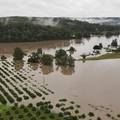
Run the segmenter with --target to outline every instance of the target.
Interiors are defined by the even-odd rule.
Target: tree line
[[[5,24],[2,22],[0,22],[0,42],[28,42],[37,41],[48,40],[65,39],[70,39],[74,37],[74,38],[79,39],[83,37],[89,37],[92,35],[105,35],[108,37],[112,36],[113,35],[119,35],[120,31],[120,26],[112,26],[95,24],[91,24],[87,22],[83,22],[76,20],[71,20],[67,18],[61,18],[59,21],[58,25],[54,26],[49,26],[39,25],[34,24],[31,22],[23,22],[25,21],[17,22],[9,22],[6,24]]]

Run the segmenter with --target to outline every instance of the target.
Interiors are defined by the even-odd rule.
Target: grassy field
[[[97,60],[110,59],[119,59],[120,57],[120,53],[106,53],[106,54],[96,57],[89,57],[85,59],[87,60]],[[82,59],[81,58],[81,60],[82,60]]]

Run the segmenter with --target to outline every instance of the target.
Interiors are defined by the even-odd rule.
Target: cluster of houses
[[[109,47],[105,48],[106,50],[106,52],[115,52],[120,51],[120,45],[119,47],[117,39],[113,39],[115,40],[112,40],[111,44],[107,46]],[[93,48],[93,55],[95,55],[100,54],[100,53],[103,48],[103,46],[101,42],[99,45],[95,45]]]
[[[111,44],[106,47],[108,48],[103,48],[103,47],[102,43],[97,44],[99,45],[94,45],[93,48],[93,52],[86,55],[86,54],[81,55],[82,58],[84,59],[88,56],[100,55],[101,54],[101,50],[104,49],[107,51],[105,52],[120,52],[120,45],[118,45],[118,43],[117,39],[113,39],[115,40],[112,40]]]

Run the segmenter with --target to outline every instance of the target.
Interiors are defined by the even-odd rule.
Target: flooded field
[[[12,81],[13,85],[9,84],[15,89],[15,85],[24,92],[25,92],[25,96],[20,96],[24,98],[27,96],[26,88],[31,91],[34,91],[38,96],[36,99],[30,99],[21,101],[22,104],[27,104],[30,102],[35,103],[40,100],[39,96],[40,96],[36,91],[40,91],[44,93],[44,96],[40,99],[44,99],[43,97],[53,102],[53,104],[56,104],[59,99],[64,98],[68,99],[68,101],[74,101],[76,104],[83,105],[85,108],[81,110],[85,112],[89,110],[94,111],[97,115],[102,114],[103,118],[107,120],[106,115],[106,113],[111,112],[112,115],[115,115],[114,112],[118,113],[120,109],[120,97],[119,93],[120,89],[120,73],[119,75],[120,67],[120,59],[112,60],[111,60],[88,61],[84,63],[81,61],[76,61],[75,63],[75,67],[65,67],[61,66],[57,67],[54,63],[53,66],[47,66],[39,64],[27,64],[27,62],[15,63],[12,62],[12,58],[11,55],[15,47],[19,47],[23,49],[25,52],[30,53],[37,50],[37,48],[43,48],[44,53],[49,53],[53,55],[54,55],[56,50],[62,48],[66,50],[71,46],[75,47],[76,51],[77,50],[73,56],[76,58],[79,58],[81,54],[85,53],[87,54],[92,52],[93,50],[93,46],[97,44],[102,43],[104,47],[106,47],[110,44],[112,40],[116,38],[118,39],[118,43],[120,43],[119,38],[119,37],[106,38],[104,37],[92,37],[88,40],[89,39],[75,40],[67,40],[49,41],[45,41],[37,43],[1,43],[0,46],[0,54],[4,54],[8,56],[7,61],[9,62],[5,63],[1,63],[1,65],[5,66],[5,71],[10,71],[15,73],[9,77],[8,75],[7,79],[14,79],[14,77],[18,79],[19,77],[23,75],[23,79],[25,75],[27,80],[23,81],[21,78],[21,80],[17,82],[16,80]],[[23,59],[27,60],[27,56]],[[99,110],[98,111],[94,110],[95,108]],[[3,70],[2,66],[1,66],[1,70]],[[102,52],[105,53],[104,49]],[[69,105],[68,103],[65,104]],[[103,113],[99,112],[102,111]]]
[[[95,45],[99,45],[97,44],[102,43],[104,48],[105,47],[106,47],[111,44],[111,43],[113,39],[117,39],[118,41],[119,46],[120,44],[120,36],[117,37],[115,36],[109,38],[103,37],[105,36],[99,37],[94,36],[88,39],[82,39],[74,40],[76,39],[70,40],[54,40],[38,42],[30,43],[26,42],[28,43],[0,43],[0,54],[4,54],[11,55],[13,52],[14,48],[18,47],[22,48],[25,52],[30,53],[35,51],[39,48],[42,48],[43,50],[43,52],[48,53],[54,55],[56,50],[60,49],[61,48],[66,50],[70,49],[68,48],[72,46],[76,49],[76,51],[73,56],[76,58],[79,58],[81,54],[88,54],[92,52],[93,50],[93,46]],[[104,50],[101,52],[103,53],[106,51]]]

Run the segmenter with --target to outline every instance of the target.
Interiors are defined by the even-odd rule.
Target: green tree
[[[69,51],[71,57],[72,53],[73,55],[76,50],[74,47],[71,47],[66,51]]]
[[[60,58],[64,56],[67,56],[67,54],[65,50],[61,49],[56,51],[55,56],[56,58]]]
[[[43,54],[43,55],[41,59],[42,64],[45,65],[52,65],[53,61],[53,56],[52,56],[48,54]]]
[[[21,48],[16,48],[14,49],[13,58],[15,60],[22,60],[25,54],[24,53]]]

